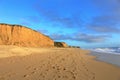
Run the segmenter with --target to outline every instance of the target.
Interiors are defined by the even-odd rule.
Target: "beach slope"
[[[103,62],[100,62],[93,59],[96,57],[87,55],[86,53],[90,52],[88,51],[79,49],[71,48],[30,48],[11,46],[0,46],[0,80],[119,80],[120,78],[120,68]]]

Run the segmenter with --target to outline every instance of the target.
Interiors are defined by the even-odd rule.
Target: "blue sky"
[[[115,47],[120,46],[120,0],[0,0],[0,23],[17,24],[23,25],[43,33],[46,35],[50,36],[53,40],[58,41],[63,41],[70,45],[80,46],[83,48],[105,47]]]

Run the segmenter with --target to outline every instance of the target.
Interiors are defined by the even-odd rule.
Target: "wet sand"
[[[96,60],[102,61],[115,65],[120,67],[120,54],[114,54],[108,53],[94,52],[92,51],[90,54],[97,57]]]
[[[100,62],[93,59],[96,57],[88,55],[87,56],[88,51],[84,50],[77,49],[73,48],[27,48],[11,46],[0,46],[0,80],[120,80],[120,68],[113,65],[108,64],[103,62]]]

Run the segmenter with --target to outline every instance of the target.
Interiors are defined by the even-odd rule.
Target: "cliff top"
[[[28,27],[16,24],[10,24],[4,23],[0,23],[0,25],[6,25],[14,27],[14,26],[18,27],[22,27],[32,30],[41,34],[49,38],[50,38],[50,37],[39,32],[35,30]]]

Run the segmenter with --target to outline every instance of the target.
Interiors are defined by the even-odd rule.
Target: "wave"
[[[120,47],[111,47],[107,48],[98,48],[90,49],[91,51],[104,53],[119,54],[120,56]]]

